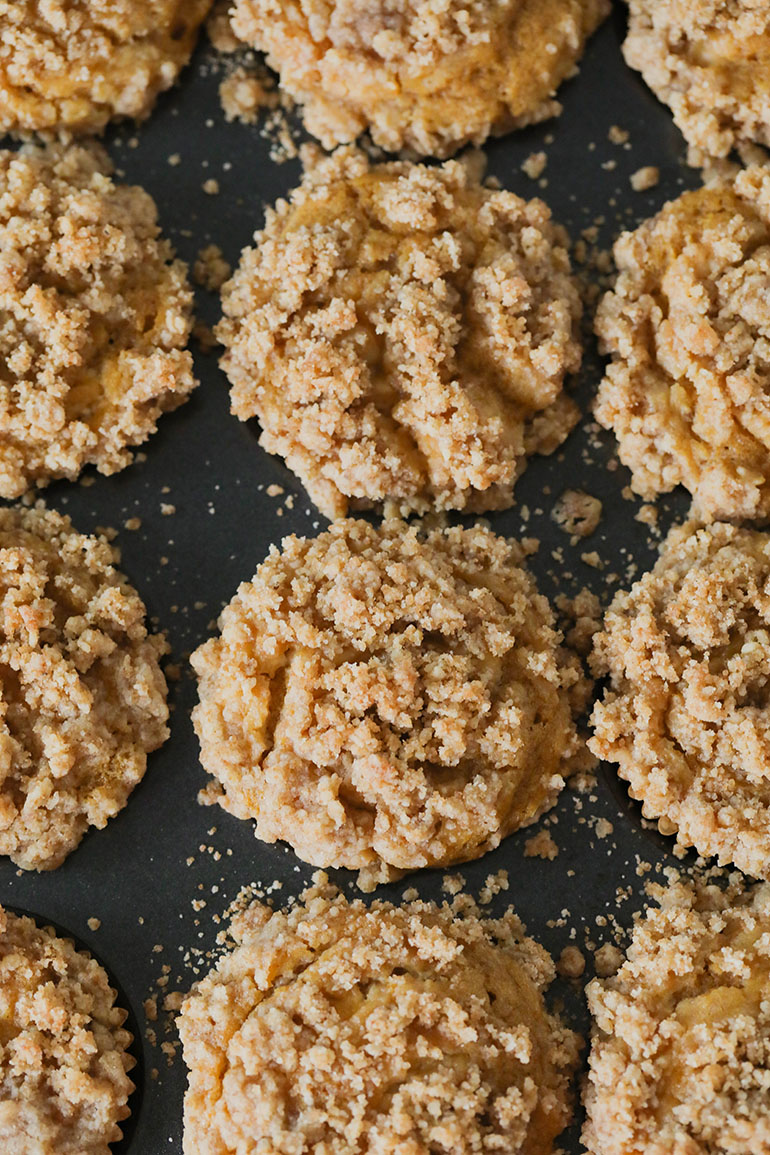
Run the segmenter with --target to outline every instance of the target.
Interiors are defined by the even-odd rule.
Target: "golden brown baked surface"
[[[570,709],[583,706],[587,689],[576,658],[560,647],[550,608],[522,567],[523,549],[481,527],[421,532],[398,521],[386,521],[379,530],[362,521],[344,520],[314,539],[285,538],[220,616],[220,634],[199,648],[190,659],[199,677],[200,702],[193,714],[204,766],[215,778],[208,796],[239,817],[256,819],[256,836],[271,842],[282,838],[313,865],[355,867],[377,882],[392,871],[473,860],[554,804],[569,758],[580,749]]]
[[[734,147],[749,143],[770,144],[770,13],[766,0],[629,0],[629,31],[622,50],[628,64],[639,71],[660,100],[672,107],[675,121],[698,157],[726,157]]]
[[[129,447],[143,442],[155,429],[158,416],[180,405],[195,386],[187,341],[192,325],[192,294],[183,263],[174,259],[170,244],[159,235],[154,201],[142,189],[112,183],[107,156],[98,148],[51,146],[0,154],[0,497],[17,497],[32,485],[44,485],[54,478],[75,478],[88,463],[109,475],[132,461]]]
[[[127,1013],[115,1006],[115,993],[103,968],[68,940],[57,937],[50,928],[40,929],[31,918],[17,916],[0,908],[0,1148],[4,1155],[109,1155],[109,1144],[121,1138],[119,1123],[129,1115],[127,1100],[134,1087],[126,1072],[135,1064],[127,1050],[132,1037],[122,1026]]]
[[[412,0],[399,4],[376,0],[235,0],[233,26],[238,37],[267,54],[268,63],[279,73],[282,87],[302,106],[306,128],[328,148],[352,141],[367,128],[376,144],[392,152],[406,147],[418,154],[445,157],[467,143],[481,144],[489,136],[542,120],[561,111],[553,96],[561,82],[574,71],[586,40],[610,10],[609,0]]]
[[[36,131],[62,135],[100,132],[110,119],[126,117],[141,119],[148,115],[159,93],[169,88],[190,57],[200,25],[210,7],[212,0],[46,0],[1,0],[0,5],[0,131],[24,136]]]
[[[551,959],[511,914],[495,922],[421,902],[402,907],[376,902],[369,908],[322,890],[285,915],[255,903],[240,917],[234,932],[237,946],[195,988],[182,1007],[179,1026],[190,1076],[185,1103],[184,1155],[221,1155],[262,1149],[282,1155],[332,1151],[337,1155],[443,1155],[502,1150],[510,1155],[551,1155],[554,1139],[570,1120],[569,1077],[576,1060],[577,1040],[544,1006],[542,992],[555,975]]]
[[[636,925],[625,963],[614,977],[589,983],[588,1000],[595,1024],[586,1097],[588,1120],[582,1137],[590,1155],[767,1155],[770,1150],[770,1116],[768,1109],[770,1074],[770,889],[767,885],[742,894],[734,888],[723,894],[715,887],[695,888],[679,884],[660,892],[661,909],[650,908]]]
[[[629,782],[632,795],[642,800],[645,816],[661,819],[666,833],[676,832],[678,841],[756,876],[770,879],[770,535],[719,523],[703,529],[689,523],[672,531],[653,570],[627,591],[616,595],[606,615],[603,631],[595,636],[592,667],[597,677],[609,675],[609,688],[591,716],[595,735],[588,743],[595,754],[618,765],[619,774]]]
[[[221,362],[232,384],[232,409],[241,419],[260,418],[263,448],[284,456],[322,513],[343,517],[349,509],[394,502],[402,511],[437,507],[481,510],[510,506],[514,483],[532,452],[553,452],[579,418],[576,406],[563,392],[564,377],[580,367],[580,298],[570,273],[566,235],[540,200],[525,202],[512,193],[483,187],[474,159],[431,168],[406,162],[372,165],[360,151],[344,148],[310,169],[288,203],[280,200],[223,291],[224,319],[215,332],[227,349]]]
[[[69,519],[43,509],[1,508],[0,513],[0,852],[25,869],[47,870],[59,866],[91,825],[100,828],[121,809],[146,770],[146,754],[161,745],[167,736],[166,682],[157,661],[167,646],[161,636],[147,636],[144,604],[113,566],[118,556],[104,539],[76,533]]]
[[[613,249],[619,273],[615,287],[600,303],[595,324],[603,350],[613,356],[599,391],[595,410],[598,420],[618,436],[620,458],[633,472],[632,488],[647,499],[683,483],[693,494],[697,512],[705,517],[770,519],[770,169],[754,165],[736,176],[681,195],[633,232],[622,234]]]

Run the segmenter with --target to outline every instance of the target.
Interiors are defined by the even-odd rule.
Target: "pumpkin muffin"
[[[692,492],[698,517],[770,520],[770,168],[752,166],[731,179],[718,180],[669,202],[655,217],[617,240],[614,251],[619,272],[616,285],[601,301],[595,322],[601,349],[612,356],[594,409],[599,422],[618,436],[620,458],[632,471],[632,488],[648,500],[681,484]]]
[[[0,150],[0,497],[13,498],[57,478],[74,479],[85,465],[92,464],[103,474],[113,473],[131,462],[130,446],[142,443],[155,429],[158,416],[181,405],[195,385],[187,342],[192,325],[192,293],[183,263],[174,259],[170,244],[160,236],[155,204],[143,189],[113,183],[109,161],[100,148],[56,146],[43,149],[27,147],[18,152]]]
[[[660,908],[650,908],[636,925],[625,961],[615,976],[588,984],[588,1003],[595,1022],[586,1095],[587,1121],[582,1137],[589,1155],[766,1155],[770,1152],[770,1115],[767,1108],[770,1064],[770,886],[742,892],[736,885],[723,892],[714,886],[679,885],[657,889]]]
[[[103,538],[76,533],[69,519],[39,506],[33,509],[0,508],[0,796],[0,852],[24,869],[53,870],[78,845],[89,826],[101,827],[122,808],[146,769],[147,753],[159,747],[167,737],[166,683],[158,663],[167,646],[160,636],[148,636],[143,602],[114,567],[118,555]]]
[[[628,64],[640,72],[657,97],[672,108],[675,121],[691,147],[693,159],[724,158],[735,148],[754,143],[770,145],[770,11],[765,0],[629,0],[629,29],[622,51]]]
[[[128,1099],[134,1087],[127,1073],[135,1063],[127,1049],[133,1037],[122,1027],[127,1013],[115,1006],[115,993],[103,968],[92,958],[49,928],[39,928],[31,918],[18,916],[0,907],[0,1004],[2,1008],[2,1047],[0,1051],[0,1147],[5,1155],[110,1155],[110,1144],[122,1138],[119,1123],[129,1115]]]
[[[282,88],[301,105],[306,128],[327,148],[352,141],[366,129],[376,144],[390,152],[406,148],[419,155],[446,157],[467,143],[481,145],[490,134],[500,134],[550,117],[561,111],[554,94],[563,80],[574,73],[587,39],[609,12],[609,0],[412,0],[397,5],[382,0],[234,0],[232,22],[236,34],[250,46],[266,53],[268,64],[279,74]]]
[[[609,676],[609,688],[591,716],[595,736],[588,742],[595,755],[618,764],[619,775],[628,781],[632,796],[642,801],[645,817],[659,819],[662,831],[676,834],[678,843],[759,877],[770,879],[770,535],[721,523],[702,528],[689,523],[670,532],[656,566],[629,590],[616,595],[605,617],[603,631],[595,635],[592,668],[597,677]]]
[[[580,297],[570,270],[566,236],[541,200],[528,201],[480,182],[479,157],[431,168],[406,162],[373,165],[356,149],[343,149],[312,167],[287,202],[280,200],[223,291],[224,318],[215,332],[226,349],[221,363],[230,380],[233,412],[241,419],[260,418],[262,447],[284,457],[326,517],[344,517],[350,509],[394,504],[403,513],[431,508],[485,510],[510,506],[515,482],[533,452],[549,453],[559,446],[579,418],[576,405],[563,391],[564,379],[580,366]]]
[[[572,717],[584,704],[588,688],[576,658],[562,648],[549,606],[522,565],[525,550],[483,528],[422,531],[395,520],[376,528],[363,521],[344,520],[314,539],[286,538],[242,587],[220,618],[220,633],[194,652],[191,661],[199,679],[200,704],[192,712],[204,766],[216,779],[203,800],[216,801],[236,816],[255,819],[257,836],[265,841],[286,840],[303,859],[318,866],[341,866],[361,870],[364,886],[418,867],[447,865],[476,858],[553,805],[572,757],[581,750]]]
[[[286,915],[256,903],[239,916],[233,931],[235,946],[195,988],[182,1007],[179,1026],[190,1077],[185,1102],[184,1155],[212,1155],[261,1150],[288,1155],[327,1151],[340,1155],[409,1151],[410,1155],[460,1155],[497,1150],[514,1155],[551,1155],[554,1139],[571,1119],[569,1079],[577,1057],[577,1037],[545,1009],[542,992],[555,976],[552,961],[512,914],[494,922],[469,912],[458,918],[448,907],[416,902],[399,908],[386,903],[348,902],[328,887],[320,887]]]
[[[143,119],[149,114],[159,93],[171,87],[191,55],[200,26],[211,5],[211,0],[57,0],[45,4],[35,0],[2,0],[0,23],[0,132],[26,136],[35,132],[65,135],[101,132],[110,120],[117,118]]]

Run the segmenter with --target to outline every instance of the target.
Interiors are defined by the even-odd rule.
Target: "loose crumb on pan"
[[[0,786],[0,852],[25,869],[47,870],[57,867],[80,841],[90,825],[100,828],[125,805],[128,796],[144,775],[148,754],[167,738],[166,684],[158,660],[168,647],[162,637],[147,635],[144,603],[114,567],[118,555],[103,538],[78,534],[68,519],[39,505],[33,509],[0,508],[0,685],[4,707],[0,735],[3,751],[3,774]]]
[[[86,3],[39,2],[35,0],[4,0],[0,25],[0,132],[21,135],[43,132],[62,135],[100,132],[112,118],[142,119],[149,114],[159,93],[171,87],[193,50],[199,28],[210,7],[211,0],[90,0]]]
[[[532,453],[553,453],[578,420],[578,408],[564,391],[565,378],[579,369],[581,303],[570,269],[566,233],[553,223],[544,202],[485,187],[480,179],[483,162],[477,154],[433,168],[405,162],[374,165],[357,149],[343,149],[309,167],[299,188],[268,212],[266,225],[223,290],[224,319],[215,331],[226,350],[221,363],[231,382],[232,411],[243,420],[259,417],[262,447],[284,457],[326,517],[344,516],[350,509],[394,503],[399,512],[435,507],[486,510],[511,505],[514,484]]]
[[[193,267],[193,276],[196,282],[209,291],[213,292],[218,291],[230,276],[232,271],[231,266],[224,258],[221,248],[215,244],[210,244],[200,249],[196,262]]]
[[[551,514],[552,520],[567,533],[571,535],[573,546],[580,539],[591,535],[599,525],[602,513],[602,501],[581,490],[567,489],[561,495],[554,505]]]
[[[595,323],[602,351],[613,357],[598,391],[595,413],[600,423],[616,433],[621,461],[631,469],[633,490],[647,500],[682,483],[693,494],[698,514],[705,517],[770,519],[770,427],[766,418],[770,379],[765,337],[770,323],[770,167],[751,166],[734,176],[683,194],[634,231],[622,234],[613,249],[619,273],[615,288],[601,300]]]
[[[112,474],[131,462],[131,449],[154,432],[159,415],[182,404],[196,384],[186,346],[192,323],[192,295],[183,263],[175,259],[170,244],[160,236],[155,203],[142,189],[112,182],[110,160],[99,147],[24,147],[20,152],[0,151],[0,303],[3,313],[0,347],[4,371],[0,389],[0,497],[15,498],[32,485],[44,485],[54,478],[74,479],[86,464],[94,464],[101,473]]]
[[[631,186],[634,191],[646,191],[654,187],[659,183],[660,175],[659,169],[655,166],[648,165],[640,168],[631,174],[629,179]]]
[[[576,658],[560,646],[550,608],[523,567],[524,549],[480,527],[425,530],[390,520],[377,527],[347,519],[314,539],[286,538],[222,613],[219,634],[191,655],[201,698],[193,713],[203,764],[215,778],[202,800],[215,801],[239,817],[255,819],[258,838],[287,841],[304,860],[319,866],[344,866],[362,871],[361,884],[368,887],[398,871],[473,860],[551,806],[582,749],[572,718],[584,707],[588,688]]]
[[[546,1009],[542,993],[555,976],[551,958],[526,933],[512,911],[499,920],[485,920],[475,908],[458,918],[448,907],[419,902],[397,907],[385,902],[346,902],[323,878],[288,914],[254,903],[233,922],[234,947],[185,1000],[178,1023],[189,1073],[184,1120],[185,1151],[192,1155],[257,1146],[283,1152],[325,1148],[340,1155],[365,1151],[469,1154],[480,1151],[547,1152],[571,1117],[569,1079],[577,1059],[577,1037]]]
[[[697,156],[726,158],[733,149],[753,142],[770,145],[770,11],[763,0],[629,0],[629,28],[623,51],[627,64],[640,71],[659,99],[671,106],[676,123]]]
[[[593,736],[588,744],[597,756],[618,764],[618,773],[628,781],[632,796],[642,801],[644,817],[661,821],[682,847],[695,846],[701,855],[715,855],[721,864],[733,863],[755,877],[770,878],[770,731],[768,727],[768,692],[770,665],[770,534],[719,523],[704,528],[689,522],[669,533],[656,566],[628,591],[618,593],[607,611],[603,631],[596,635],[591,665],[596,677],[609,676],[609,686],[592,715]]]
[[[766,1155],[770,1150],[770,1119],[767,1102],[770,1073],[770,1005],[767,997],[770,975],[770,886],[744,891],[736,884],[723,891],[713,885],[677,883],[656,889],[660,907],[649,908],[636,924],[625,961],[613,977],[591,981],[587,991],[594,1027],[586,1096],[587,1120],[582,1139],[590,1155],[659,1155],[670,1152],[699,1155]]]
[[[51,928],[40,929],[31,918],[17,916],[0,907],[0,998],[3,1010],[2,1048],[0,1052],[0,1150],[15,1155],[109,1155],[111,1144],[121,1138],[120,1122],[130,1114],[127,1101],[134,1087],[127,1073],[135,1063],[128,1050],[132,1036],[122,1027],[127,1013],[115,1006],[115,993],[103,968],[84,952],[76,950],[71,941],[57,937]]]
[[[525,841],[524,848],[524,857],[535,857],[551,861],[555,859],[559,853],[559,847],[548,830],[542,830],[530,837]]]
[[[376,145],[389,151],[411,150],[414,154],[446,157],[467,143],[480,144],[489,136],[540,121],[561,111],[554,94],[562,80],[574,72],[586,40],[610,10],[609,0],[506,0],[492,5],[485,0],[448,0],[440,5],[417,0],[395,6],[382,0],[339,0],[333,5],[317,3],[287,6],[278,0],[235,0],[231,27],[246,44],[267,54],[267,62],[280,76],[281,85],[302,107],[306,128],[327,148],[352,141],[367,129]]]

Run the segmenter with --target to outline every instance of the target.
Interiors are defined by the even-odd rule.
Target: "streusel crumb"
[[[720,180],[668,202],[657,216],[619,238],[613,250],[619,273],[615,287],[600,303],[595,324],[603,351],[613,355],[595,405],[598,420],[617,434],[621,460],[632,470],[634,490],[647,500],[682,483],[693,494],[700,517],[770,519],[770,423],[768,419],[770,364],[767,335],[770,330],[770,168],[752,166],[731,179]]]
[[[544,1005],[543,992],[555,975],[551,957],[529,937],[513,912],[497,921],[481,918],[477,909],[458,919],[448,907],[416,902],[400,907],[347,901],[330,888],[320,887],[286,915],[255,903],[235,920],[235,948],[195,987],[183,1006],[178,1023],[190,1076],[185,1102],[184,1147],[186,1155],[218,1155],[227,1151],[269,1151],[281,1155],[308,1155],[313,1152],[431,1155],[504,1151],[509,1155],[547,1155],[571,1116],[569,1081],[577,1059],[577,1039]]]
[[[609,675],[611,685],[593,713],[594,736],[588,744],[597,756],[616,763],[633,796],[642,801],[645,817],[665,820],[665,832],[676,833],[680,846],[691,846],[758,877],[770,879],[770,535],[721,523],[703,529],[689,523],[670,532],[656,566],[628,591],[617,594],[607,613],[603,631],[594,638],[593,670],[598,677]]]
[[[40,132],[63,134],[101,132],[111,118],[144,118],[149,114],[159,93],[171,87],[190,56],[201,24],[212,0],[50,0],[3,0],[0,24],[0,131],[23,135]]]
[[[59,866],[91,825],[100,828],[121,809],[146,770],[146,753],[160,746],[167,736],[166,684],[157,661],[166,648],[163,638],[147,635],[144,603],[113,566],[118,557],[105,539],[76,533],[69,519],[40,507],[29,510],[0,508],[0,748],[3,762],[0,784],[0,852],[25,869],[47,870]]]
[[[524,549],[482,528],[422,531],[394,520],[379,527],[346,519],[315,539],[286,538],[241,588],[220,619],[220,634],[195,651],[191,659],[199,679],[200,703],[192,713],[205,767],[217,778],[206,797],[240,817],[256,819],[256,835],[267,841],[286,840],[306,862],[364,870],[368,885],[401,870],[463,862],[478,857],[552,805],[580,748],[572,717],[584,704],[588,688],[575,657],[560,647],[550,608],[522,566]]]
[[[770,12],[766,0],[629,0],[629,31],[622,50],[628,64],[639,71],[660,100],[671,106],[676,123],[691,146],[704,156],[722,158],[744,143],[770,144]]]
[[[283,456],[304,483],[317,507],[329,517],[345,516],[349,509],[394,502],[402,512],[438,507],[483,510],[510,506],[514,484],[532,452],[553,452],[575,424],[579,411],[563,390],[564,378],[580,367],[580,297],[571,275],[566,236],[541,200],[528,201],[481,184],[477,156],[431,168],[406,162],[372,165],[360,150],[342,149],[311,167],[289,201],[279,201],[223,291],[224,319],[215,331],[227,350],[221,362],[232,384],[232,409],[242,419],[260,417],[263,448]]]
[[[561,107],[553,97],[562,80],[574,73],[586,40],[610,10],[609,0],[408,0],[396,6],[386,0],[338,0],[332,5],[320,0],[235,0],[232,27],[242,40],[267,54],[268,64],[279,73],[282,87],[303,107],[306,128],[328,148],[352,141],[367,128],[376,144],[392,152],[407,148],[417,154],[446,157],[467,143],[481,144],[491,134],[503,133],[557,114]]]
[[[595,1023],[586,1096],[587,1121],[582,1138],[590,1155],[766,1155],[770,1152],[770,1114],[767,1107],[770,1072],[770,886],[744,892],[676,884],[668,889],[659,888],[660,908],[650,908],[637,924],[624,963],[614,977],[589,983],[588,1000]]]
[[[4,369],[0,383],[0,497],[12,498],[56,478],[74,479],[87,463],[108,475],[128,465],[132,456],[129,447],[143,442],[155,429],[158,416],[182,404],[194,386],[191,354],[185,350],[191,327],[192,294],[183,263],[174,259],[170,244],[160,237],[154,201],[141,189],[112,182],[108,157],[98,148],[52,146],[0,152],[0,360]]]
[[[127,1049],[132,1037],[123,1027],[127,1012],[115,1007],[115,993],[103,968],[84,952],[76,950],[71,941],[57,937],[50,928],[40,929],[31,918],[18,916],[0,907],[0,1004],[2,1008],[2,1047],[0,1051],[0,1150],[9,1155],[109,1155],[110,1144],[122,1138],[119,1123],[129,1115],[128,1098],[134,1087],[127,1073],[135,1063]]]

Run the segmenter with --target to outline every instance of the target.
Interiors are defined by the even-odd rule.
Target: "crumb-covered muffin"
[[[56,478],[75,478],[87,463],[107,475],[128,465],[132,456],[129,447],[143,442],[155,429],[159,415],[180,405],[193,388],[192,358],[186,347],[192,324],[192,294],[183,262],[175,260],[170,244],[160,236],[155,204],[143,189],[113,183],[108,157],[98,148],[52,146],[0,152],[0,497],[12,498]]]
[[[328,148],[351,141],[367,129],[377,145],[392,152],[406,148],[418,154],[445,157],[467,143],[481,144],[489,135],[503,133],[558,114],[560,106],[553,96],[562,81],[574,73],[586,40],[610,10],[609,0],[412,0],[398,5],[382,0],[234,0],[232,23],[236,34],[249,45],[267,53],[268,64],[279,73],[282,88],[301,105],[307,129]]]
[[[109,1155],[111,1144],[121,1138],[120,1122],[130,1114],[126,1103],[134,1087],[127,1073],[135,1064],[128,1050],[132,1035],[122,1027],[127,1013],[115,1006],[115,993],[103,968],[87,953],[77,950],[70,940],[59,938],[51,928],[39,928],[31,918],[18,916],[0,907],[0,1004],[2,1019],[2,1046],[0,1050],[0,1148],[5,1155]]]
[[[196,987],[183,1005],[178,1025],[190,1074],[185,1102],[184,1155],[211,1155],[262,1150],[284,1155],[408,1152],[412,1155],[468,1155],[483,1151],[504,1151],[508,1155],[551,1155],[554,1139],[571,1119],[569,1080],[577,1058],[577,1038],[544,1006],[543,991],[555,976],[551,957],[529,937],[513,912],[494,922],[471,910],[459,917],[449,908],[419,902],[400,907],[378,902],[368,908],[321,885],[286,915],[255,903],[234,921],[235,946]]]
[[[621,235],[613,250],[619,273],[615,287],[600,302],[595,325],[603,351],[613,356],[599,390],[595,411],[599,421],[618,436],[620,459],[633,471],[632,488],[648,500],[681,484],[692,492],[699,516],[770,520],[770,168],[755,165],[730,178],[683,194],[634,231]]]
[[[587,1120],[582,1139],[590,1155],[766,1155],[770,1152],[770,998],[770,886],[742,892],[734,885],[723,892],[715,886],[677,884],[667,888],[656,887],[660,907],[650,908],[636,924],[626,958],[616,976],[588,984],[588,1003],[595,1022],[586,1095]]]
[[[200,704],[192,712],[204,766],[215,778],[206,797],[239,817],[255,819],[259,839],[288,841],[301,858],[318,866],[342,866],[361,870],[366,886],[403,870],[468,861],[496,846],[506,834],[535,819],[556,800],[569,759],[581,751],[572,716],[584,704],[587,688],[576,658],[561,647],[549,606],[522,565],[525,550],[483,528],[422,531],[395,520],[376,528],[363,521],[344,520],[314,539],[286,538],[239,590],[220,618],[220,634],[201,646],[190,659],[199,679]]]
[[[628,64],[639,71],[659,99],[671,107],[675,121],[694,151],[694,159],[726,157],[733,148],[752,143],[770,144],[770,12],[766,0],[629,0],[629,29],[622,51]]]
[[[614,763],[648,818],[658,818],[665,833],[676,833],[678,842],[762,878],[770,876],[770,535],[721,523],[702,528],[688,523],[669,533],[656,566],[627,592],[617,593],[606,615],[603,631],[595,636],[592,664],[596,676],[610,676],[608,689],[592,715],[594,735],[588,744],[596,755]]]
[[[161,745],[168,735],[165,680],[158,663],[167,646],[161,636],[147,636],[144,603],[113,566],[118,556],[104,538],[78,534],[68,518],[39,507],[32,509],[0,508],[0,852],[25,869],[47,870],[59,866],[91,825],[100,828],[121,809],[146,770],[146,754]]]
[[[43,4],[36,0],[4,0],[0,8],[0,132],[27,136],[35,131],[62,135],[100,132],[112,118],[145,118],[149,113],[159,93],[171,87],[192,52],[200,25],[211,5],[211,0],[57,0]]]
[[[224,318],[215,332],[227,349],[221,362],[232,384],[232,409],[240,419],[260,418],[262,447],[285,458],[321,511],[330,517],[344,516],[350,509],[394,503],[403,511],[433,507],[484,510],[511,505],[513,485],[531,453],[554,451],[577,421],[578,409],[563,391],[564,377],[580,367],[580,296],[571,275],[566,236],[540,200],[525,201],[510,192],[483,186],[476,157],[431,168],[406,162],[373,165],[356,149],[343,149],[310,168],[288,201],[279,201],[223,291]]]

